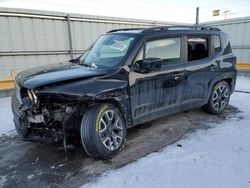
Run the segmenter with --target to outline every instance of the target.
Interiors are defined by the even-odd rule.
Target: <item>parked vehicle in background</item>
[[[216,114],[221,113],[227,106],[231,95],[235,88],[236,76],[236,58],[232,52],[227,34],[216,28],[180,26],[140,28],[112,30],[103,35],[79,57],[66,63],[53,64],[24,71],[18,74],[16,78],[16,93],[12,98],[12,107],[16,129],[19,135],[29,140],[59,141],[64,140],[65,145],[75,140],[80,140],[87,154],[94,158],[108,159],[120,152],[125,145],[127,128],[153,120],[173,113],[203,106],[209,113]]]

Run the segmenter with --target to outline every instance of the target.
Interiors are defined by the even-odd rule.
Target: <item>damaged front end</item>
[[[14,123],[18,134],[27,140],[35,141],[45,143],[50,143],[59,141],[63,139],[68,139],[73,138],[75,139],[79,137],[79,127],[81,119],[80,119],[82,112],[83,114],[84,107],[78,103],[71,100],[65,100],[65,96],[59,103],[61,96],[59,95],[56,96],[57,100],[53,101],[51,95],[38,96],[37,90],[31,90],[26,88],[22,88],[16,83],[16,94],[12,96],[12,109],[14,117]]]

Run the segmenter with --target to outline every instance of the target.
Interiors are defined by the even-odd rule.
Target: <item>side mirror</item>
[[[69,60],[69,62],[74,63],[79,63],[80,61],[80,59],[78,58],[73,59]]]
[[[136,68],[137,70],[135,71],[142,73],[146,73],[150,72],[153,69],[157,68],[161,68],[162,63],[162,59],[160,58],[151,57],[149,58],[145,58],[143,61],[141,60],[137,62],[136,63]]]

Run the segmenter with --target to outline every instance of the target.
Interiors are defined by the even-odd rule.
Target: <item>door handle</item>
[[[176,73],[171,76],[176,80],[179,79],[179,78],[184,76],[184,73],[182,72],[180,73]]]

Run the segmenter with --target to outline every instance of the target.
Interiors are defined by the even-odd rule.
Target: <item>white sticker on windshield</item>
[[[126,48],[126,45],[124,44],[119,43],[115,43],[111,45],[112,48],[122,51]]]

